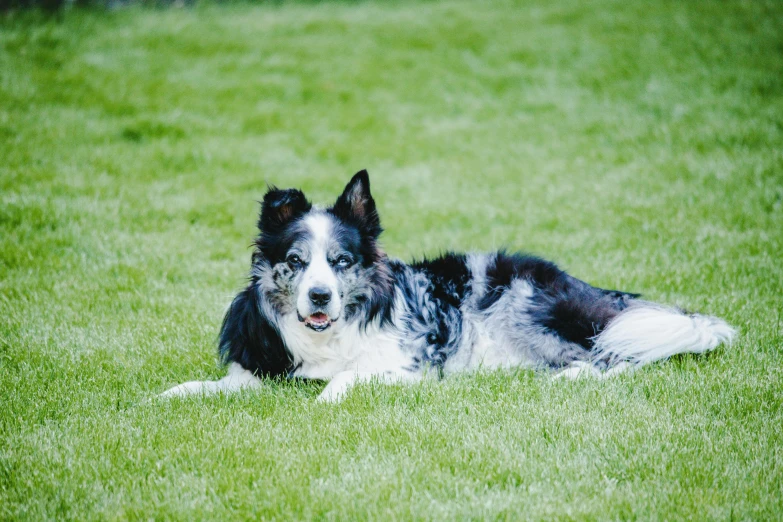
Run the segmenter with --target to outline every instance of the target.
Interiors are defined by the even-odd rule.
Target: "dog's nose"
[[[309,290],[309,297],[312,302],[316,305],[321,306],[328,304],[331,299],[331,292],[329,289],[321,287],[315,287]]]

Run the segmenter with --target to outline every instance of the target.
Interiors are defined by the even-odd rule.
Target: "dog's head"
[[[253,260],[254,273],[260,282],[260,289],[279,314],[296,314],[301,326],[315,332],[322,332],[345,323],[361,315],[368,320],[383,312],[382,300],[391,298],[391,275],[377,240],[382,230],[375,203],[371,194],[368,174],[364,170],[353,176],[333,206],[325,209],[314,207],[300,190],[270,188],[263,200],[259,226],[260,232]]]

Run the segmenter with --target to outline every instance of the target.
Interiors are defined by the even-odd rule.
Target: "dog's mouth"
[[[329,328],[336,319],[332,319],[325,313],[321,312],[317,312],[303,318],[301,315],[297,314],[300,322],[303,322],[305,326],[316,332],[322,332]]]

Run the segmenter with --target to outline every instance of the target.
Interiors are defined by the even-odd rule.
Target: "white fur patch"
[[[686,315],[672,309],[650,303],[643,303],[627,309],[615,318],[602,333],[595,338],[595,347],[596,359],[608,358],[610,362],[626,361],[639,365],[666,358],[679,353],[702,353],[713,349],[725,342],[730,342],[737,332],[721,319],[696,314]]]
[[[486,274],[490,261],[494,261],[494,255],[472,253],[467,255],[466,259],[466,263],[471,275],[471,298],[475,302],[482,298],[486,290]]]
[[[280,325],[280,332],[298,368],[294,371],[293,375],[306,378],[329,379],[342,372],[381,374],[385,372],[396,373],[405,373],[407,368],[413,364],[412,356],[403,351],[400,335],[396,328],[387,326],[382,329],[376,322],[363,327],[357,322],[347,324],[338,322],[325,332],[311,334],[290,318],[285,318]]]
[[[331,220],[327,214],[318,212],[307,216],[303,221],[311,236],[308,242],[310,257],[309,263],[305,270],[298,288],[297,307],[299,314],[304,317],[309,315],[311,306],[309,294],[310,290],[317,287],[327,289],[331,292],[332,298],[328,306],[328,315],[333,318],[339,315],[341,307],[337,278],[328,260],[327,254],[331,238],[332,226]]]

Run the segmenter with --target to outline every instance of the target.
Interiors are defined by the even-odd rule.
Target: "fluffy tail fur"
[[[625,362],[634,365],[641,365],[682,353],[701,353],[709,351],[726,342],[730,343],[736,333],[734,329],[721,319],[697,314],[686,314],[677,310],[646,302],[637,302],[616,316],[600,334],[594,338],[594,353],[597,361],[602,361],[612,366]]]

